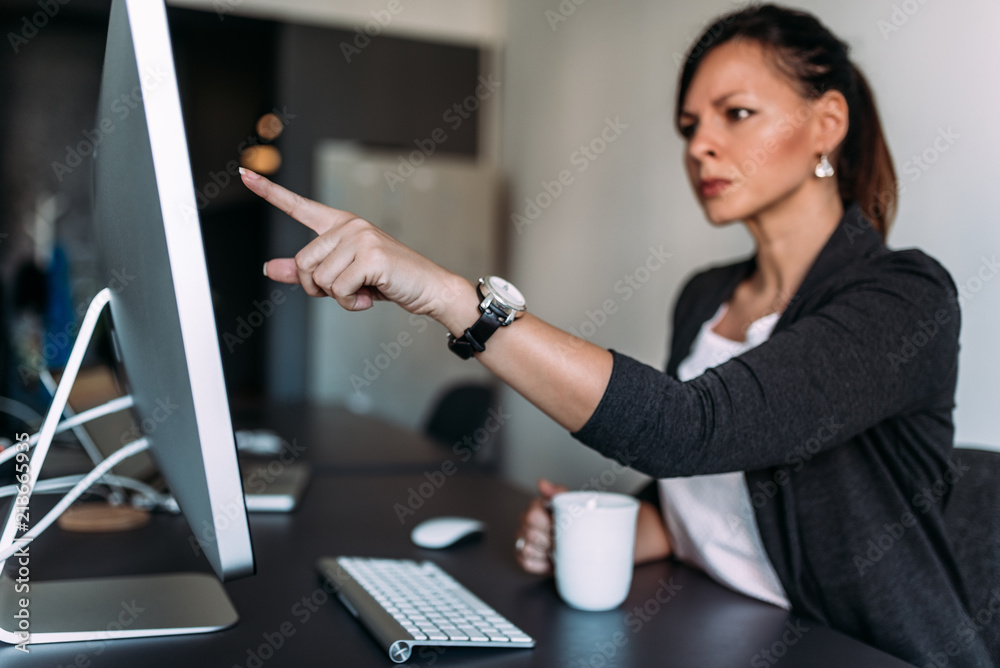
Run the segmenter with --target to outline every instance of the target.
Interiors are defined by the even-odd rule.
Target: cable
[[[160,492],[145,483],[130,477],[107,474],[98,482],[103,484],[116,485],[136,492],[143,497],[143,501],[133,500],[133,505],[146,509],[159,508],[168,509],[175,505],[171,496]],[[71,488],[76,484],[83,480],[86,474],[78,474],[46,479],[38,482],[31,492],[34,494],[44,494],[57,493]],[[0,498],[17,495],[20,487],[17,483],[0,487]]]
[[[40,425],[42,420],[42,416],[29,406],[21,402],[8,397],[0,396],[0,411],[1,411],[19,419],[27,425]]]
[[[58,434],[98,418],[130,408],[134,405],[134,399],[130,394],[122,397],[118,397],[96,407],[86,410],[60,422],[57,427],[55,433]],[[39,435],[37,432],[29,438],[29,442],[33,444],[37,442]]]
[[[0,553],[0,562],[4,562],[24,548],[46,529],[74,502],[91,486],[109,470],[125,459],[148,449],[149,445],[148,439],[141,438],[126,445],[111,455],[97,466],[69,491],[30,531],[18,538],[14,538],[14,544]]]
[[[95,331],[104,308],[110,303],[112,295],[110,288],[104,288],[97,293],[91,302],[84,317],[64,368],[62,376],[39,432],[39,437],[34,455],[31,459],[32,465],[27,472],[23,483],[29,491],[36,484],[40,472],[51,447],[55,431],[68,401],[70,391],[77,378],[84,356]],[[0,535],[0,553],[6,554],[14,547],[18,524],[15,520],[16,504],[11,506]],[[17,446],[13,452],[17,453],[22,452],[22,446]]]
[[[58,434],[90,421],[130,408],[134,405],[134,398],[130,395],[116,398],[98,406],[77,414],[59,423],[54,434]],[[31,435],[27,441],[22,441],[0,452],[0,464],[14,458],[19,451],[26,451],[20,444],[27,443],[29,448],[35,445],[40,437],[40,432]]]

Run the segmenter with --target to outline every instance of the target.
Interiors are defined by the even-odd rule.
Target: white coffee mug
[[[552,500],[555,544],[552,557],[557,588],[562,598],[572,607],[587,611],[609,610],[621,604],[628,595],[632,577],[636,523],[639,504],[635,498],[617,493],[576,491],[557,494]]]

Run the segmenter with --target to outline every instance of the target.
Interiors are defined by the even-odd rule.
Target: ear
[[[823,153],[832,154],[840,145],[846,136],[849,124],[849,111],[845,97],[841,92],[831,89],[813,101],[813,141],[814,151],[817,155]]]

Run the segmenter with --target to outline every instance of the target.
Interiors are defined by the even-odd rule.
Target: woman
[[[676,123],[686,141],[685,164],[697,197],[712,225],[743,221],[756,241],[756,253],[747,261],[703,271],[688,282],[676,303],[670,359],[666,374],[567,334],[525,312],[504,327],[494,323],[486,345],[465,333],[481,319],[477,290],[468,281],[428,261],[362,219],[302,198],[248,171],[243,178],[248,187],[319,234],[293,258],[270,260],[264,272],[274,280],[301,284],[310,296],[331,296],[348,310],[363,310],[382,298],[443,323],[457,344],[587,445],[657,478],[664,512],[645,502],[638,519],[637,560],[661,559],[673,553],[741,592],[797,611],[922,666],[945,657],[949,666],[992,665],[979,635],[964,633],[972,606],[952,555],[941,513],[941,499],[915,507],[914,496],[949,477],[959,318],[955,286],[942,266],[920,251],[889,252],[883,242],[894,214],[895,176],[870,90],[840,41],[810,15],[767,4],[720,17],[693,47],[680,78]],[[546,572],[552,522],[537,503],[526,516],[518,544],[522,566],[534,572]],[[543,496],[556,491],[543,481]]]

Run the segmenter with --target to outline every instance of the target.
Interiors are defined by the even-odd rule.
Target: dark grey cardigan
[[[700,328],[755,268],[755,258],[697,273],[683,289],[675,307],[669,362],[664,373],[616,352],[610,383],[594,415],[574,437],[603,454],[657,478],[740,471],[745,473],[763,543],[795,611],[921,666],[992,666],[988,654],[970,619],[967,599],[942,518],[941,507],[963,470],[950,464],[960,316],[955,285],[944,267],[918,249],[890,252],[855,203],[847,202],[845,214],[765,343],[685,383],[677,379],[677,367],[689,353]]]

